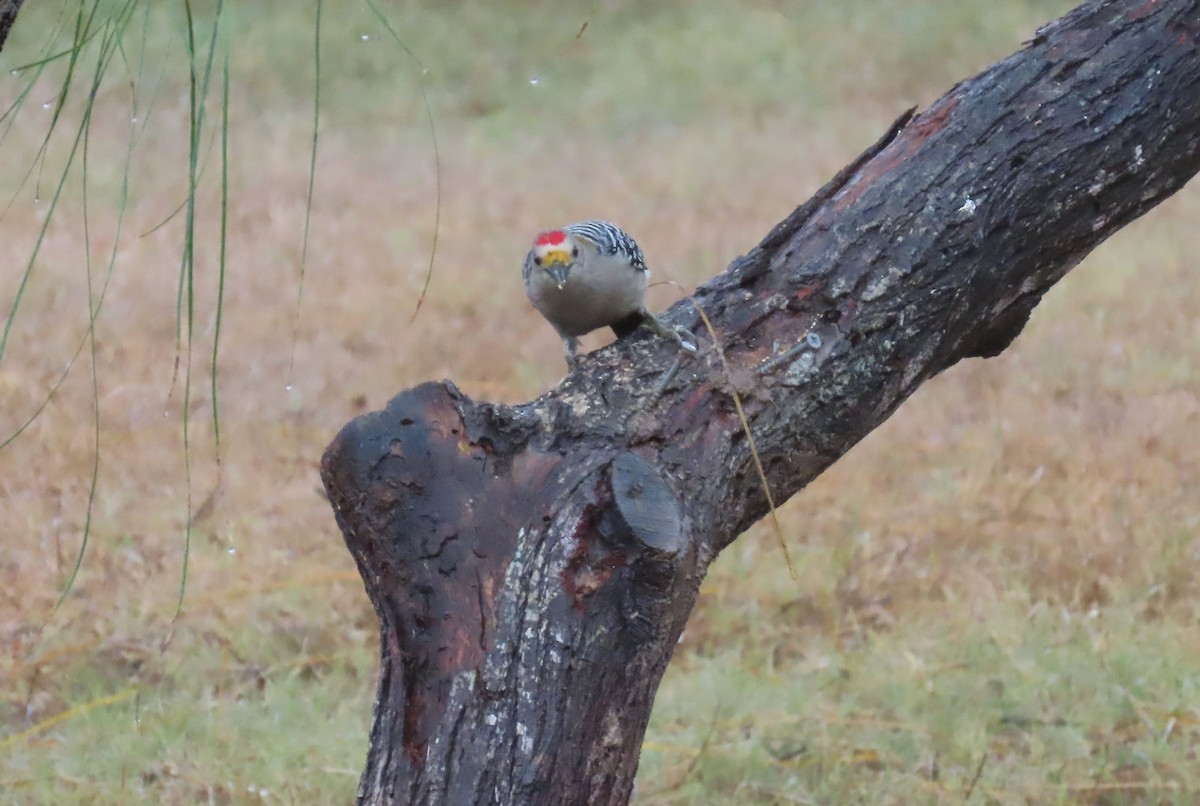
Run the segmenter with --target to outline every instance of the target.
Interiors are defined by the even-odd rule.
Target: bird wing
[[[589,220],[569,225],[563,229],[572,235],[584,238],[596,245],[601,252],[610,255],[619,255],[630,263],[636,271],[648,271],[641,248],[631,236],[618,226],[602,220]]]

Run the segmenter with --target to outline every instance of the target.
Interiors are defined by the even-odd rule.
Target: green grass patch
[[[1195,749],[1200,736],[1196,658],[1200,645],[1190,627],[1170,621],[1145,622],[1132,616],[1126,603],[1079,613],[1013,596],[991,604],[985,616],[965,618],[959,609],[926,607],[889,627],[832,638],[803,624],[788,628],[786,612],[769,621],[751,619],[728,637],[720,651],[703,655],[686,654],[669,670],[658,699],[643,754],[639,785],[643,803],[870,803],[959,802],[972,789],[983,803],[1192,802],[1200,785]]]
[[[70,654],[28,679],[32,720],[24,718],[18,703],[10,703],[4,723],[24,730],[0,738],[4,789],[20,803],[346,802],[353,798],[358,771],[349,761],[364,756],[376,662],[374,642],[349,643],[314,631],[290,609],[259,601],[256,622],[224,626],[180,627],[165,653],[159,646],[160,632],[145,630],[155,638],[108,639],[98,646]]]

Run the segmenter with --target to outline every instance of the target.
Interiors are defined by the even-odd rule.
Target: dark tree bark
[[[733,402],[739,393],[776,500],[789,498],[889,416],[922,382],[967,356],[995,356],[1012,342],[1045,292],[1104,239],[1176,191],[1200,168],[1200,0],[1089,3],[1042,29],[1021,51],[957,86],[918,116],[904,115],[889,133],[694,297],[712,319],[728,368],[713,349],[686,363],[665,390],[655,386],[676,355],[673,343],[645,335],[626,338],[589,356],[559,386],[531,403],[514,407],[471,401],[449,382],[422,384],[347,425],[326,451],[321,471],[337,518],[381,621],[382,670],[360,800],[370,803],[626,803],[653,697],[711,559],[766,511],[766,498]],[[669,310],[666,321],[706,333],[690,301]]]

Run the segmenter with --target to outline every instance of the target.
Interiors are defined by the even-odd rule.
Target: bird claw
[[[653,314],[643,311],[647,325],[657,335],[674,340],[684,351],[694,354],[698,352],[698,346],[699,342],[695,335],[682,326],[668,326],[664,324]]]
[[[680,354],[677,354],[670,367],[665,371],[655,387],[651,399],[656,399],[665,391],[677,374],[682,365],[683,353],[687,353],[693,356],[698,353],[698,338],[687,329],[680,326],[664,328],[665,334],[677,342],[680,348]]]
[[[681,326],[671,328],[671,334],[674,339],[684,351],[694,354],[698,353],[698,340],[695,335],[685,328]]]

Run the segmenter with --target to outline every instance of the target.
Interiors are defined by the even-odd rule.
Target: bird
[[[644,323],[654,334],[675,340],[683,351],[696,352],[695,338],[683,328],[669,328],[645,308],[644,299],[649,273],[642,250],[633,237],[616,225],[602,220],[588,220],[538,233],[526,257],[522,274],[525,291],[531,303],[554,328],[564,343],[566,361],[570,371],[578,366],[578,337],[604,327],[610,327],[618,338],[628,336]]]

